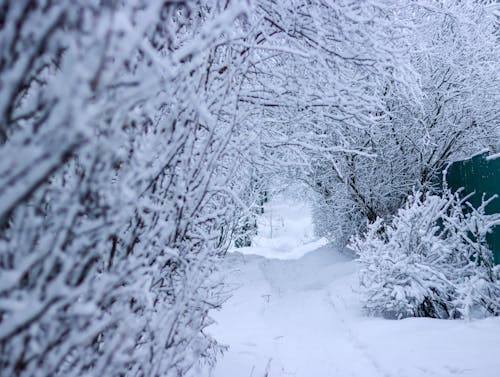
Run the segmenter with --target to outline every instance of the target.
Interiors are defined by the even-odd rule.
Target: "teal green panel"
[[[493,200],[486,208],[486,214],[500,213],[500,162],[500,158],[487,160],[488,153],[483,153],[466,160],[454,162],[448,169],[446,180],[449,188],[453,191],[463,188],[463,195],[474,193],[469,201],[475,208],[481,204],[483,196],[486,200],[494,195],[498,195],[499,197]],[[488,235],[487,240],[489,247],[493,251],[496,264],[500,264],[500,225],[494,228],[492,233]]]

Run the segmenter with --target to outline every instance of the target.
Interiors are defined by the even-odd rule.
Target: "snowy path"
[[[394,321],[362,317],[358,299],[354,290],[356,286],[356,263],[349,258],[326,246],[314,248],[323,243],[310,237],[310,219],[303,208],[281,203],[281,207],[271,208],[281,216],[282,227],[274,232],[273,239],[262,231],[255,247],[242,250],[246,254],[232,252],[227,259],[225,268],[230,271],[228,281],[234,289],[233,296],[215,316],[217,323],[209,329],[217,339],[230,347],[213,372],[212,377],[288,377],[330,377],[339,376],[368,377],[467,376],[471,377],[496,376],[500,370],[500,318],[472,322],[413,319]],[[258,255],[267,253],[274,259]],[[283,245],[288,245],[288,253]]]

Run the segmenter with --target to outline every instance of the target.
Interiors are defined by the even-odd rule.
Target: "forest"
[[[227,286],[220,270],[234,246],[250,246],[257,232],[256,222],[276,185],[300,185],[310,199],[315,234],[338,248],[348,247],[356,256],[365,315],[387,318],[423,317],[457,319],[500,316],[500,268],[496,266],[484,238],[500,221],[500,214],[486,214],[485,209],[496,197],[484,198],[481,207],[471,208],[466,198],[443,187],[440,180],[449,163],[485,150],[494,155],[500,153],[500,3],[491,0],[0,0],[0,377],[97,376],[123,377],[202,376],[199,366],[214,367],[227,348],[206,330],[213,324],[212,314],[227,301]],[[250,375],[248,371],[234,371],[233,377]]]

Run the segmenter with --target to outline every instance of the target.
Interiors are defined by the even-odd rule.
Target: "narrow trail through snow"
[[[423,319],[409,319],[400,321],[366,318],[362,314],[357,293],[356,261],[326,245],[325,241],[313,238],[310,211],[306,205],[279,197],[266,208],[266,212],[259,220],[259,234],[253,246],[229,254],[224,267],[228,273],[228,283],[234,293],[220,312],[214,314],[216,322],[209,330],[221,343],[229,345],[229,349],[211,374],[212,377],[348,377],[372,377],[463,376],[476,377],[497,375],[500,368],[500,318],[495,318],[472,322]]]

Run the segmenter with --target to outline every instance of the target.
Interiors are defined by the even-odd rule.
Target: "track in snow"
[[[461,376],[470,377],[495,376],[500,369],[500,317],[473,322],[414,319],[395,321],[362,317],[357,290],[356,262],[327,246],[312,236],[310,215],[304,205],[283,200],[275,204],[271,203],[274,217],[282,225],[273,227],[273,239],[263,231],[259,236],[255,247],[229,254],[224,267],[228,274],[227,282],[234,291],[232,297],[214,317],[217,322],[209,331],[222,343],[230,347],[210,375],[216,377],[416,377],[432,376],[449,377]],[[269,219],[261,220],[260,225],[266,226]]]

